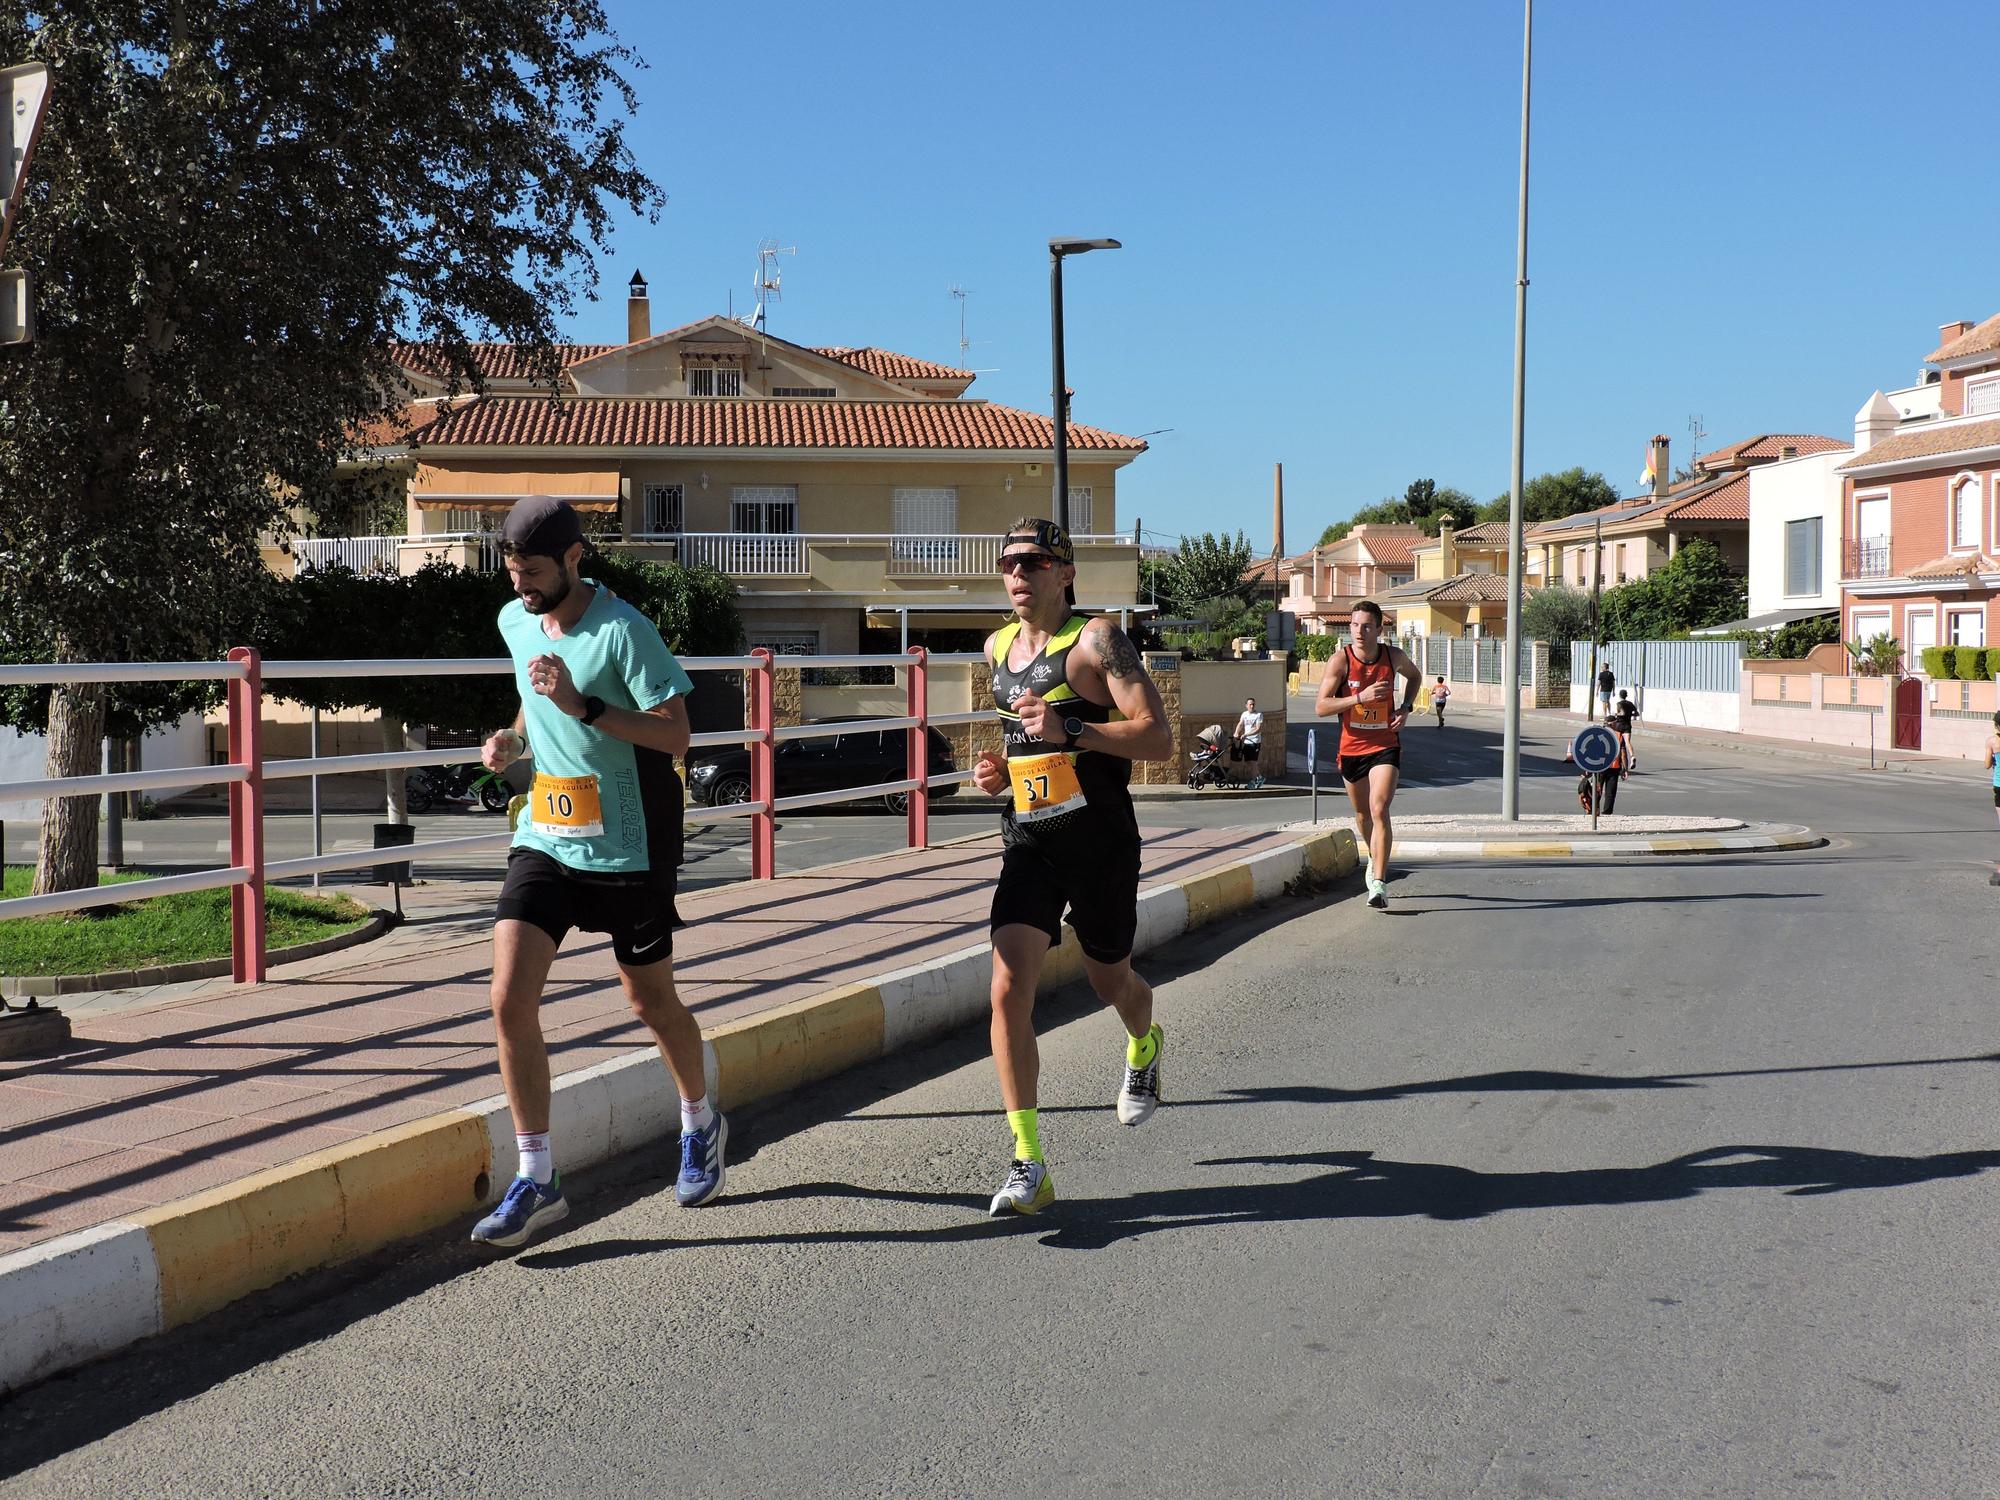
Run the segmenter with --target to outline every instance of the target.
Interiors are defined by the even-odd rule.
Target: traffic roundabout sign
[[[1598,725],[1590,725],[1579,731],[1572,742],[1571,750],[1573,759],[1578,768],[1587,773],[1600,773],[1610,769],[1617,760],[1620,748],[1618,737],[1612,729]]]

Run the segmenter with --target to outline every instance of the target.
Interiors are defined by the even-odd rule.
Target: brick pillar
[[[778,666],[773,668],[774,714],[774,727],[798,725],[802,723],[802,669]],[[750,698],[754,674],[747,671],[744,675],[744,704],[745,724],[750,721]]]
[[[1267,712],[1264,717],[1263,738],[1258,771],[1268,781],[1282,779],[1288,771],[1287,748],[1287,715],[1283,712]]]
[[[980,753],[987,751],[1000,754],[1005,746],[998,717],[990,717],[976,724],[938,726],[951,744],[957,770],[969,770]],[[970,706],[973,711],[987,713],[993,708],[991,663],[981,661],[970,668]]]
[[[1146,653],[1145,665],[1160,693],[1173,742],[1170,757],[1164,760],[1141,762],[1135,768],[1137,782],[1150,785],[1171,785],[1183,781],[1187,773],[1186,760],[1187,733],[1182,721],[1182,700],[1179,656],[1171,653]]]

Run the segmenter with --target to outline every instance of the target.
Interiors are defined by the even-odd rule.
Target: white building
[[[1764,464],[1749,471],[1748,628],[1767,629],[1812,615],[1837,613],[1841,602],[1842,480],[1836,469],[1854,455],[1850,447],[1842,447]]]

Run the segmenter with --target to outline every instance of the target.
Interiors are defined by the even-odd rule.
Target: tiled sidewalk
[[[221,1184],[396,1124],[494,1095],[500,1091],[488,1005],[489,944],[483,935],[385,957],[354,949],[352,963],[259,987],[206,992],[159,1006],[76,1016],[77,1047],[58,1059],[0,1063],[0,1254]],[[683,996],[707,1027],[964,948],[983,939],[999,849],[985,839],[696,893],[681,900],[676,969]],[[552,972],[543,1014],[555,1073],[577,1071],[646,1045],[649,1039],[623,1002],[606,938],[573,935]],[[1143,881],[1150,885],[1286,843],[1287,837],[1239,829],[1148,830]]]

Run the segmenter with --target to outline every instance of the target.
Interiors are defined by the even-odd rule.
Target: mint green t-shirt
[[[596,594],[575,626],[558,639],[543,631],[543,616],[529,614],[517,598],[502,608],[497,621],[515,668],[535,779],[512,845],[537,850],[576,870],[597,873],[642,873],[663,861],[678,861],[683,815],[681,786],[669,755],[636,746],[581,723],[530,687],[527,667],[536,656],[553,653],[563,660],[580,694],[601,697],[609,706],[643,711],[692,691],[691,679],[666,646],[653,623],[626,602],[585,580]]]

